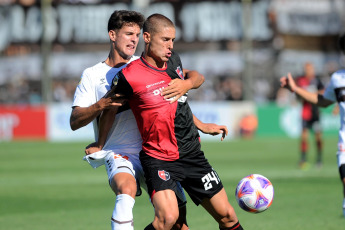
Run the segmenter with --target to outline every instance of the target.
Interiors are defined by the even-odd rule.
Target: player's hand
[[[89,155],[96,152],[100,151],[102,149],[98,146],[97,142],[94,142],[92,143],[87,146],[86,146],[85,150],[85,154],[88,155]]]
[[[225,140],[224,139],[228,134],[228,130],[226,126],[224,125],[219,125],[211,123],[204,123],[203,128],[201,131],[206,134],[211,134],[209,135],[215,136],[221,134],[222,134],[221,141]]]
[[[102,110],[107,109],[109,109],[113,107],[118,107],[124,105],[127,100],[127,99],[123,97],[124,96],[120,94],[116,94],[110,97],[104,97],[102,98],[97,102],[99,106],[100,106]]]
[[[295,82],[290,72],[289,74],[288,72],[287,76],[283,76],[280,80],[281,86],[282,88],[286,88],[290,90],[291,92],[295,92],[296,87],[297,87]]]
[[[171,82],[170,80],[169,86],[163,89],[161,94],[164,98],[165,99],[170,101],[170,103],[174,103],[176,101],[182,96],[186,93],[187,93],[190,88],[191,90],[191,85],[189,81],[188,80],[174,79]]]

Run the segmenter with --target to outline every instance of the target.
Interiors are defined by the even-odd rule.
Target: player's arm
[[[291,74],[289,72],[287,76],[283,76],[280,80],[281,86],[282,87],[289,89],[291,92],[295,92],[297,95],[307,101],[320,107],[326,107],[334,103],[331,101],[323,97],[323,95],[317,93],[313,93],[306,90],[296,85],[296,84]]]
[[[215,135],[222,134],[221,141],[223,141],[225,137],[228,133],[228,130],[226,126],[224,125],[219,125],[211,123],[204,123],[201,121],[193,114],[193,120],[195,125],[201,132],[215,136]]]
[[[91,122],[98,116],[100,115],[103,110],[108,109],[115,106],[121,106],[125,100],[119,96],[121,95],[116,95],[112,97],[109,97],[105,96],[95,103],[88,107],[81,107],[77,106],[73,107],[70,117],[70,124],[71,128],[73,131],[85,126]]]
[[[118,107],[114,107],[110,109],[106,109],[101,113],[99,121],[99,131],[98,140],[95,142],[91,144],[86,147],[85,152],[88,155],[101,150],[104,146],[113,123],[118,109]]]
[[[162,91],[162,96],[164,96],[164,99],[171,99],[171,103],[175,102],[177,100],[191,89],[196,89],[198,88],[204,83],[205,79],[203,75],[198,72],[194,70],[183,69],[183,74],[185,78],[185,80],[178,79],[174,79],[170,82],[168,87],[164,88]]]

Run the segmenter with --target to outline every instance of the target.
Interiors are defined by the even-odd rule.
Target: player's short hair
[[[345,54],[345,33],[343,33],[339,36],[338,41],[338,45],[340,50]]]
[[[112,30],[116,31],[121,29],[124,25],[131,25],[135,24],[137,25],[142,29],[145,19],[143,15],[140,13],[135,11],[121,10],[117,10],[113,12],[109,19],[108,24],[108,33],[111,29]]]
[[[143,28],[143,32],[147,32],[151,34],[157,33],[160,29],[161,26],[166,27],[175,27],[173,22],[168,18],[165,16],[161,14],[159,14],[155,13],[157,14],[152,14],[152,15],[148,17],[144,23]]]

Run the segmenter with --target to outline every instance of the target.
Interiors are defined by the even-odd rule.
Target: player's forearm
[[[203,75],[196,71],[192,70],[187,70],[186,75],[187,77],[186,81],[189,81],[191,85],[191,88],[189,89],[196,89],[198,88],[204,83],[205,79]]]
[[[87,107],[77,107],[73,108],[70,118],[70,124],[71,128],[73,131],[78,129],[87,125],[91,122],[99,115],[101,114],[102,109],[97,103]]]
[[[318,102],[318,94],[316,93],[312,93],[302,88],[297,86],[293,90],[298,96],[307,101],[313,104],[317,104]]]
[[[198,130],[201,130],[199,131],[204,132],[204,123],[202,122],[193,114],[193,119],[194,123]]]
[[[117,107],[113,109],[107,109],[103,111],[100,117],[99,124],[99,134],[97,144],[97,146],[101,149],[103,148],[107,139],[108,135],[109,132],[112,126],[115,119],[116,114],[118,109],[118,107]]]

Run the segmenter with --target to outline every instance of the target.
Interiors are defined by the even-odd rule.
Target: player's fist
[[[282,88],[286,88],[290,90],[291,92],[295,92],[296,86],[296,84],[290,72],[289,74],[288,72],[287,76],[283,76],[280,80],[280,83]]]
[[[99,147],[97,142],[94,142],[92,143],[87,146],[86,146],[85,150],[85,154],[88,155],[92,154],[93,153],[97,152],[101,150],[101,148]]]

